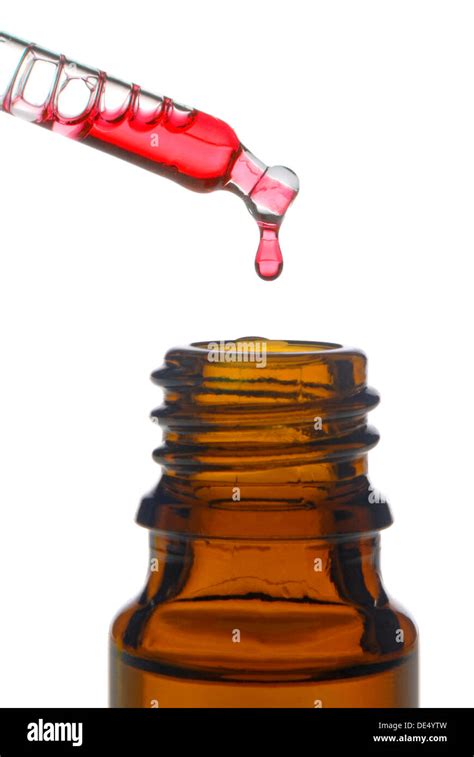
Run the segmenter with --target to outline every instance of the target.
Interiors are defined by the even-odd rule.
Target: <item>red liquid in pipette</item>
[[[257,271],[262,278],[269,280],[276,278],[282,270],[283,261],[278,239],[279,229],[286,212],[298,191],[297,177],[289,169],[279,166],[269,168],[249,152],[240,142],[233,129],[221,120],[195,109],[191,109],[159,96],[143,91],[140,87],[109,78],[105,73],[82,66],[22,41],[0,34],[0,106],[3,110],[95,147],[173,180],[190,189],[201,192],[225,189],[241,196],[260,228],[260,241],[255,262]],[[7,50],[14,62],[11,79],[2,92],[2,54]],[[40,97],[33,92],[40,66],[51,79]]]

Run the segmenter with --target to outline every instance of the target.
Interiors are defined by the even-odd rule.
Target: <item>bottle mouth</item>
[[[362,352],[333,343],[318,341],[287,341],[245,337],[232,341],[197,342],[187,347],[174,348],[167,353],[164,366],[152,374],[152,380],[164,390],[164,404],[152,412],[152,419],[163,427],[165,445],[154,453],[155,460],[168,468],[223,469],[270,468],[358,458],[377,442],[378,434],[367,427],[366,415],[378,402],[378,396],[366,383],[366,357]]]
[[[366,356],[362,351],[333,342],[293,340],[277,340],[254,336],[248,336],[230,340],[200,341],[187,346],[173,348],[166,354],[164,366],[152,374],[152,380],[168,391],[167,402],[181,404],[203,410],[217,407],[225,413],[236,411],[240,415],[245,405],[249,408],[265,406],[268,411],[275,411],[285,405],[290,412],[322,401],[340,404],[367,390],[366,379]]]
[[[246,345],[248,351],[261,349],[274,358],[293,356],[310,356],[316,353],[327,353],[341,350],[346,351],[348,349],[337,343],[319,341],[283,340],[274,340],[261,337],[250,336],[246,337],[241,337],[235,340],[221,340],[206,342],[202,341],[193,343],[186,349],[204,354],[214,352],[217,350],[225,356],[226,352],[231,352],[235,346],[238,352],[239,345],[241,348],[240,352],[243,353]]]

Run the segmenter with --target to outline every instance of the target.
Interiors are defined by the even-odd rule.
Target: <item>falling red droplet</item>
[[[278,237],[279,228],[277,224],[259,223],[261,240],[260,241],[256,256],[255,265],[257,272],[262,279],[270,281],[275,279],[281,274],[283,267],[283,259]]]

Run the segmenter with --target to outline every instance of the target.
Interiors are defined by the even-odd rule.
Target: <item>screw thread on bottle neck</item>
[[[151,414],[164,430],[163,445],[154,451],[154,459],[164,467],[164,475],[156,491],[143,500],[137,520],[148,527],[170,527],[175,517],[175,528],[215,529],[233,535],[253,519],[254,534],[282,528],[283,513],[288,534],[318,536],[364,532],[386,527],[391,521],[387,503],[374,500],[367,477],[367,453],[378,441],[378,433],[367,424],[367,414],[378,402],[378,395],[366,384],[366,358],[362,352],[334,344],[273,341],[249,336],[232,342],[201,343],[169,351],[163,367],[154,373],[151,379],[165,390],[165,403]],[[257,514],[266,516],[258,522]]]

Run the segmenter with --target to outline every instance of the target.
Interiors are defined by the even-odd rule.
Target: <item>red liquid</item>
[[[255,210],[261,237],[255,261],[257,273],[264,279],[271,280],[279,276],[283,267],[283,259],[278,238],[279,227],[287,208],[296,195],[295,191],[279,182],[266,179],[266,172],[252,164],[254,171],[250,170],[245,151],[233,130],[223,121],[196,110],[179,110],[170,99],[164,98],[162,106],[153,112],[143,113],[140,109],[140,89],[134,86],[128,107],[121,113],[101,111],[94,107],[85,121],[73,124],[59,120],[54,120],[51,129],[132,162],[173,180],[192,190],[204,192],[225,188],[234,177],[239,181],[243,178],[240,163],[245,162],[250,181],[245,183],[248,198],[254,203],[260,201],[278,217],[278,222],[262,221]]]
[[[259,223],[261,237],[255,260],[255,264],[256,270],[260,277],[266,280],[273,280],[279,276],[283,268],[283,259],[278,237],[279,228],[274,225]]]
[[[233,129],[224,122],[203,112],[180,105],[167,98],[144,92],[140,87],[109,78],[102,72],[84,67],[18,40],[0,35],[0,41],[19,53],[20,60],[8,89],[0,102],[5,111],[26,118],[54,131],[110,153],[175,181],[190,189],[201,192],[226,189],[241,196],[260,228],[260,242],[256,258],[256,269],[261,277],[268,280],[276,278],[282,270],[283,261],[278,239],[279,228],[286,212],[298,191],[297,177],[290,170],[282,167],[269,168],[253,156],[240,142]],[[40,102],[29,94],[36,64],[51,66],[51,85],[46,97]]]

